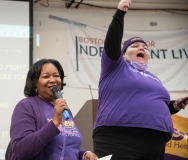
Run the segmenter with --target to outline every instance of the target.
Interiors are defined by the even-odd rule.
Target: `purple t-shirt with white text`
[[[80,146],[82,141],[82,137],[74,121],[72,114],[70,110],[68,110],[70,116],[69,120],[63,122],[64,126],[63,129],[60,125],[58,129],[51,120],[53,116],[53,105],[43,100],[37,96],[33,96],[29,97],[23,99],[19,101],[14,110],[11,120],[10,134],[11,140],[11,150],[9,160],[23,159],[42,160],[40,159],[51,160],[56,160],[60,159],[60,156],[64,156],[64,160],[81,160],[83,155],[85,151],[80,150]],[[64,155],[62,152],[63,146],[65,146]],[[67,133],[65,138],[64,133]]]
[[[168,105],[170,101],[170,96],[168,92],[157,77],[147,71],[148,72],[143,73],[134,68],[127,62],[121,57],[116,61],[111,60],[106,54],[105,50],[103,50],[101,62],[102,67],[99,84],[99,107],[94,126],[94,128],[101,126],[114,126],[137,127],[148,128],[166,132],[173,134],[173,126],[170,112],[169,111]]]
[[[78,160],[79,158],[79,149],[82,143],[82,137],[80,133],[71,116],[70,117],[68,120],[62,122],[62,123],[58,128],[60,131],[60,133],[51,140],[46,146],[43,151],[43,159],[54,160],[59,160],[61,156],[62,156],[64,160]],[[54,107],[49,103],[41,99],[46,117],[47,123],[51,121],[53,117],[54,111]],[[63,151],[63,147],[64,145],[64,149]]]

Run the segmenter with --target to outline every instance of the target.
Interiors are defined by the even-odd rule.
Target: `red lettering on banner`
[[[146,41],[147,46],[150,47],[155,47],[155,41]]]
[[[84,37],[80,37],[78,38],[80,43],[93,44],[103,45],[104,44],[104,40],[102,39],[94,38]]]
[[[81,37],[79,37],[79,42],[83,42],[83,38]]]
[[[91,44],[105,45],[104,44],[105,40],[96,38],[84,37],[78,37],[80,43]],[[146,43],[148,46],[149,47],[155,47],[155,41],[146,41]],[[123,41],[122,44],[124,43]]]
[[[89,38],[85,37],[84,40],[85,43],[88,43],[89,42]]]

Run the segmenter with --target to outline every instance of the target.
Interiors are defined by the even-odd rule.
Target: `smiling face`
[[[56,67],[56,66],[51,63],[47,63],[42,66],[41,73],[38,80],[36,84],[38,95],[40,97],[45,100],[49,102],[53,102],[55,99],[53,95],[52,88],[55,86],[59,86],[57,87],[61,88],[61,79],[58,71]]]
[[[127,48],[127,49],[124,55],[123,56],[126,61],[131,62],[131,60],[133,60],[141,64],[147,63],[149,58],[149,53],[148,48],[144,43],[140,42],[136,42],[132,44]]]

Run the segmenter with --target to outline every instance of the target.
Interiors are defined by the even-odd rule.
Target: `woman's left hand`
[[[93,153],[89,151],[90,152],[86,152],[84,156],[83,160],[98,160],[98,157]]]
[[[182,97],[184,98],[179,98],[175,101],[174,106],[175,109],[178,110],[185,109],[186,105],[187,107],[188,101],[187,99],[183,104],[182,102],[181,106],[176,105],[181,101],[187,97]]]

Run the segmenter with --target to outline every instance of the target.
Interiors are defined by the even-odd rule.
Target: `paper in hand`
[[[112,156],[113,155],[109,155],[101,158],[98,159],[101,160],[110,160]]]

